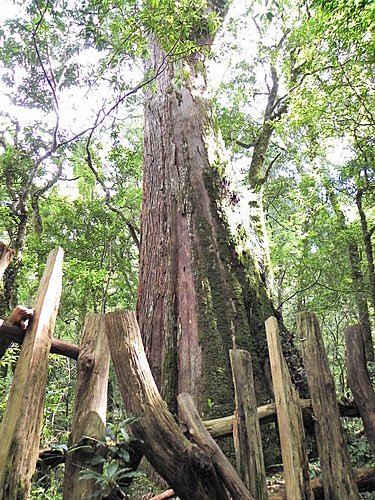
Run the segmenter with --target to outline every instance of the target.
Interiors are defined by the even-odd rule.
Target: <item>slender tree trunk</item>
[[[266,167],[266,159],[271,139],[275,126],[273,122],[279,118],[287,110],[286,106],[281,113],[275,113],[275,109],[278,92],[279,82],[277,73],[275,67],[271,65],[271,71],[272,85],[269,92],[262,125],[254,142],[254,147],[250,165],[248,178],[250,187],[252,192],[250,201],[251,225],[255,234],[254,243],[258,257],[257,264],[259,268],[261,277],[270,293],[272,292],[273,284],[270,256],[268,235],[266,227],[264,207],[263,204],[263,186],[266,181],[271,167]]]
[[[5,243],[0,242],[0,280],[1,280],[6,270],[10,263],[14,253],[14,251],[4,244]]]
[[[14,257],[8,268],[5,271],[3,278],[3,282],[4,284],[2,293],[0,299],[0,315],[5,316],[17,305],[17,276],[22,266],[22,261],[23,251],[26,240],[26,231],[28,219],[28,212],[26,207],[17,216],[19,220],[14,241],[12,241],[12,247],[14,250]]]
[[[368,227],[367,219],[363,207],[363,190],[358,190],[356,197],[356,202],[361,221],[362,233],[366,254],[370,287],[371,299],[371,303],[375,315],[375,268],[373,250],[372,246],[371,239],[372,234]]]
[[[178,63],[169,63],[157,78],[147,99],[145,112],[144,175],[140,260],[140,272],[137,308],[140,328],[151,369],[157,384],[172,411],[176,411],[176,396],[182,392],[188,392],[201,412],[208,416],[232,412],[234,402],[228,349],[235,347],[248,350],[252,354],[256,395],[259,405],[271,396],[270,378],[264,322],[274,311],[255,260],[248,250],[237,254],[224,212],[232,202],[224,197],[228,187],[224,177],[225,162],[216,130],[212,107],[208,99],[204,76],[199,70],[203,65],[203,55],[196,54]],[[165,54],[154,40],[151,49],[151,68],[159,68],[165,59]],[[298,356],[288,336],[284,334],[284,343],[289,352],[289,362],[298,362]],[[174,81],[181,81],[181,74],[186,75],[181,85],[175,87]],[[214,404],[208,409],[209,398]]]
[[[353,284],[356,290],[355,294],[358,314],[358,320],[361,324],[363,337],[364,341],[367,361],[374,361],[374,349],[372,341],[371,325],[367,301],[365,281],[361,268],[361,260],[357,244],[354,240],[350,239],[347,244],[349,258]],[[342,231],[346,229],[346,223],[345,216],[339,205],[336,194],[332,192],[330,195],[330,200],[335,212],[338,222],[339,227]]]
[[[363,274],[361,268],[361,262],[357,244],[353,241],[350,241],[348,245],[349,256],[351,265],[353,282],[357,290],[356,293],[356,297],[358,314],[358,318],[362,328],[363,340],[364,340],[366,356],[367,361],[374,361],[374,349],[372,341],[371,325],[370,320],[366,294],[366,289]]]

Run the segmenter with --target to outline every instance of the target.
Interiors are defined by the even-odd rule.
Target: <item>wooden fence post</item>
[[[254,498],[260,500],[268,498],[260,428],[254,386],[251,356],[249,352],[235,349],[230,351],[230,358],[232,369],[235,393],[235,416],[233,426],[233,434],[238,474]]]
[[[63,251],[59,248],[49,254],[43,276],[39,286],[35,307],[35,313],[30,330],[26,334],[17,365],[7,405],[0,428],[0,499],[9,500],[28,499],[31,482],[39,452],[39,442],[42,425],[43,411],[51,337],[54,327],[61,294]]]
[[[253,497],[247,489],[231,464],[213,438],[209,434],[204,425],[194,404],[192,397],[187,393],[180,393],[177,399],[182,422],[188,427],[189,433],[193,441],[211,457],[215,467],[219,474],[219,476],[225,485],[232,498],[238,500],[253,500]]]
[[[270,317],[265,323],[272,376],[280,438],[282,456],[284,468],[285,482],[287,497],[291,499],[312,499],[313,497],[309,483],[307,450],[305,442],[305,437],[302,413],[299,396],[292,383],[287,365],[282,352],[278,324],[276,318]]]
[[[139,421],[131,426],[135,435],[143,441],[142,450],[148,460],[156,470],[168,483],[182,500],[214,500],[227,498],[225,490],[218,478],[210,456],[188,441],[178,426],[161,397],[154,380],[148,363],[134,312],[114,312],[105,315],[106,329],[111,356],[127,414],[139,417]]]
[[[337,405],[334,380],[331,374],[318,322],[315,314],[304,312],[297,315],[298,332],[300,337],[303,357],[314,416],[314,423],[321,465],[323,485],[325,498],[332,500],[355,499],[360,498],[352,466],[346,445]]]
[[[70,441],[73,445],[77,443],[85,436],[103,441],[105,435],[105,429],[107,402],[107,395],[109,364],[109,351],[105,328],[104,315],[92,314],[86,317],[77,365],[77,377],[74,415],[72,424]],[[88,467],[84,460],[88,458],[87,450],[83,449],[68,454],[65,465],[65,470],[63,498],[67,500],[79,500],[90,497],[95,491],[95,485],[93,480],[80,479],[80,472],[89,468],[98,472],[102,469],[101,465],[94,467]]]
[[[360,324],[345,328],[346,352],[346,357],[348,384],[351,390],[364,424],[364,429],[370,445],[375,454],[375,393],[368,375],[366,361],[365,348]]]

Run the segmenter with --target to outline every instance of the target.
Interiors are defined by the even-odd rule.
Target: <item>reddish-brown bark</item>
[[[194,65],[191,60],[187,66],[193,75],[188,85],[178,89],[171,87],[178,68],[171,63],[156,80],[158,91],[149,97],[146,107],[144,183],[138,312],[139,323],[153,375],[165,398],[174,410],[175,397],[180,392],[189,392],[198,406],[202,407],[201,396],[213,399],[217,403],[224,403],[225,395],[220,393],[220,385],[226,392],[230,379],[228,352],[239,329],[242,335],[250,334],[243,303],[237,304],[239,294],[235,287],[238,282],[234,263],[224,221],[220,218],[213,191],[219,180],[218,166],[210,164],[207,148],[207,130],[212,129],[211,113],[207,102],[201,97]],[[153,66],[158,67],[162,64],[164,56],[158,45],[154,43],[152,57]],[[216,388],[204,387],[209,377],[217,384]],[[265,384],[258,376],[258,385],[264,390]]]
[[[200,53],[178,62],[168,62],[160,46],[153,40],[149,67],[159,72],[147,97],[145,109],[144,176],[141,230],[140,269],[137,311],[139,324],[153,376],[171,410],[176,411],[176,395],[181,392],[190,393],[199,409],[209,416],[233,410],[233,396],[229,355],[229,348],[236,347],[250,351],[253,357],[255,388],[259,404],[270,398],[270,380],[264,321],[275,313],[254,259],[247,249],[237,255],[225,213],[235,197],[228,195],[228,185],[224,175],[225,158],[222,153],[204,77],[200,70],[205,60]],[[298,357],[292,347],[288,361],[293,363]],[[216,404],[207,409],[208,398]],[[211,41],[205,40],[206,47]]]

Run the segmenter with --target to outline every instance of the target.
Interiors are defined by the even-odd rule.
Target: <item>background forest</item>
[[[35,0],[4,3],[0,20],[0,240],[16,252],[5,275],[0,297],[0,317],[6,317],[16,304],[32,305],[48,253],[59,244],[65,251],[63,294],[54,336],[79,344],[84,320],[87,313],[136,308],[138,282],[143,166],[144,107],[148,94],[155,92],[155,81],[169,62],[195,56],[210,89],[215,131],[219,134],[225,167],[220,173],[220,192],[233,239],[240,254],[250,251],[259,265],[261,277],[276,309],[290,332],[296,332],[296,312],[308,309],[319,317],[339,397],[350,398],[346,377],[343,329],[350,323],[362,323],[369,369],[374,372],[375,269],[373,247],[375,227],[375,31],[375,5],[373,1],[315,0],[233,1],[224,19],[203,0],[84,0]],[[68,359],[51,355],[42,444],[46,448],[67,443],[74,402],[75,363]],[[356,422],[347,423],[350,446],[356,465],[375,463]],[[7,351],[1,361],[0,412],[4,410],[18,352],[17,347]],[[33,487],[34,498],[59,498],[59,469],[47,480],[40,477]],[[110,377],[108,421],[115,426],[125,418],[114,377]],[[150,39],[157,39],[166,56],[156,71],[149,68]],[[174,76],[174,93],[183,85],[187,75],[182,71]],[[215,41],[202,51],[201,39],[215,36]],[[207,401],[208,410],[216,403],[214,396]]]

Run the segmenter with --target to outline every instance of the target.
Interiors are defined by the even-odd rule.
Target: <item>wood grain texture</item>
[[[0,499],[8,500],[28,498],[31,480],[39,452],[39,442],[42,423],[46,381],[48,368],[48,357],[50,349],[51,337],[54,327],[61,295],[63,251],[59,248],[50,253],[38,291],[35,306],[35,314],[31,328],[26,334],[17,365],[11,389],[6,410],[4,414],[0,430]]]
[[[258,500],[267,499],[268,495],[266,485],[266,479],[261,436],[254,385],[251,356],[249,352],[235,349],[230,351],[230,356],[235,392],[235,416],[233,428],[234,445],[236,454],[237,472],[252,496]]]
[[[229,416],[223,417],[217,419],[207,420],[203,422],[206,428],[214,438],[232,436],[235,416],[230,414]],[[269,404],[258,407],[257,411],[260,424],[265,424],[276,420],[276,407],[275,403],[269,403]],[[340,416],[353,418],[359,416],[358,410],[355,404],[347,404],[337,403],[340,415]],[[300,403],[302,410],[311,413],[311,399],[300,399]]]
[[[210,456],[188,441],[180,429],[161,397],[151,373],[142,342],[134,312],[114,312],[105,315],[107,336],[112,360],[127,414],[139,417],[139,421],[131,426],[136,437],[142,440],[142,450],[148,460],[159,474],[164,478],[182,500],[214,500],[227,498],[226,492],[218,478]]]
[[[362,468],[354,469],[354,474],[357,484],[358,488],[360,492],[370,492],[375,491],[375,467],[366,467]],[[310,486],[314,496],[314,500],[324,500],[323,482],[321,477],[310,480]],[[269,497],[270,500],[288,500],[288,498],[285,489],[280,489]]]
[[[181,393],[178,397],[178,405],[182,420],[187,426],[191,437],[196,444],[211,458],[222,482],[223,482],[231,497],[237,500],[247,500],[255,498],[250,493],[243,483],[233,467],[223,453],[218,445],[206,430],[190,395],[186,393]]]
[[[92,314],[86,318],[77,366],[77,378],[74,414],[71,429],[70,441],[72,445],[78,443],[84,436],[99,440],[103,440],[105,435],[109,362],[109,349],[105,329],[105,320],[104,315]],[[79,500],[90,497],[95,491],[94,481],[80,479],[80,472],[89,467],[85,461],[89,457],[85,450],[79,450],[69,454],[66,460],[63,498],[67,500]],[[95,470],[100,471],[102,467],[98,466]]]
[[[309,485],[308,464],[308,457],[305,442],[305,437],[302,413],[298,394],[293,386],[286,362],[283,356],[278,325],[276,318],[270,317],[266,322],[266,330],[272,377],[275,399],[282,456],[283,461],[286,491],[288,498],[294,499],[312,499],[313,497],[311,489]]]
[[[350,458],[347,450],[336,400],[336,394],[334,380],[330,371],[317,317],[313,313],[304,312],[297,315],[298,330],[301,341],[302,351],[314,415],[314,423],[318,449],[321,465],[323,484],[325,498],[332,500],[355,499],[360,498]]]
[[[5,322],[1,323],[2,320],[0,320],[0,360],[5,351],[1,347],[1,343],[4,339],[8,344],[11,342],[15,342],[19,344],[23,343],[26,332],[21,327]],[[51,345],[50,354],[57,354],[61,355],[77,360],[79,352],[79,346],[65,340],[52,337],[51,341]]]
[[[348,384],[351,390],[359,411],[361,417],[363,421],[366,435],[373,452],[375,453],[375,393],[368,374],[366,362],[365,346],[362,333],[361,324],[345,328],[347,374],[348,380]]]

